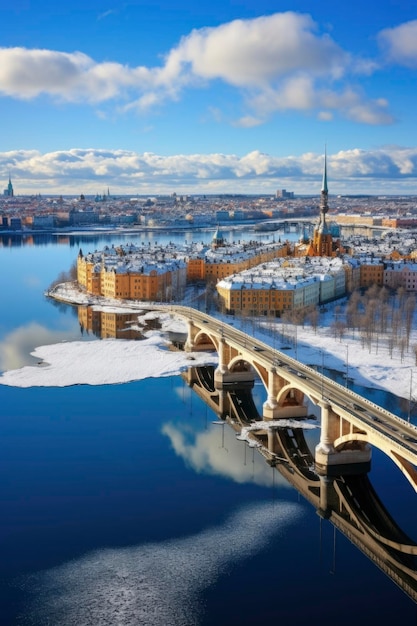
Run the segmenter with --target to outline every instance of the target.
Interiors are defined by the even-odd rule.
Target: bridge
[[[417,427],[325,376],[321,373],[232,326],[195,309],[180,305],[154,306],[154,308],[169,310],[185,319],[188,331],[184,349],[188,351],[215,351],[218,356],[218,364],[214,372],[214,388],[220,390],[226,390],[237,384],[252,384],[258,376],[265,388],[267,398],[263,406],[262,419],[271,424],[269,438],[270,451],[274,453],[275,439],[273,433],[276,423],[283,419],[305,420],[308,415],[308,400],[320,408],[321,432],[320,441],[316,447],[314,460],[316,471],[324,476],[358,474],[370,468],[372,446],[377,447],[390,457],[417,492]],[[226,409],[219,405],[219,412],[226,416]]]
[[[316,473],[314,454],[310,450],[304,436],[305,430],[298,419],[281,420],[281,426],[270,427],[273,422],[263,421],[251,397],[251,385],[247,382],[239,382],[229,386],[227,390],[215,387],[215,372],[213,366],[189,368],[182,376],[193,390],[213,411],[221,419],[220,423],[233,429],[237,438],[244,441],[252,448],[261,454],[274,471],[279,472],[315,509],[320,518],[327,520],[364,554],[413,600],[417,603],[417,542],[403,531],[378,497],[367,472],[327,476]],[[271,446],[271,435],[273,435],[273,446]]]

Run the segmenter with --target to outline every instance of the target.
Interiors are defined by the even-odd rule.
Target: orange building
[[[83,255],[80,250],[77,260],[77,282],[89,293],[109,298],[142,300],[149,301],[168,301],[181,298],[186,284],[186,265],[184,261],[177,259],[162,259],[158,261],[150,262],[148,258],[129,257],[114,249],[109,249],[104,253]]]
[[[375,285],[382,286],[384,283],[384,264],[379,260],[374,262],[371,258],[367,261],[361,261],[360,268],[360,287],[369,287]]]

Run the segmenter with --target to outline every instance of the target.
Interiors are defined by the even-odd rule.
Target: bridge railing
[[[243,331],[230,325],[226,322],[202,312],[183,305],[169,305],[169,309],[188,319],[192,318],[194,313],[195,318],[205,319],[218,325],[221,329],[220,335],[227,337],[228,329],[235,337],[228,337],[232,341],[240,336],[245,348],[250,350],[250,345],[255,346],[264,352],[268,353],[272,352],[274,356],[269,359],[267,354],[256,354],[259,359],[265,358],[272,366],[277,365],[283,365],[291,367],[297,372],[304,374],[307,378],[320,376],[324,378],[332,387],[336,388],[351,400],[352,404],[357,404],[365,409],[376,410],[388,418],[394,418],[398,420],[409,428],[417,433],[417,426],[392,413],[386,409],[326,376],[315,369],[306,365],[290,356],[264,342],[249,335]],[[214,333],[219,334],[219,331],[211,329]],[[159,307],[156,303],[155,308]]]

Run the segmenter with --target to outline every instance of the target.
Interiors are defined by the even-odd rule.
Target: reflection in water
[[[302,507],[292,503],[257,503],[240,511],[219,527],[210,528],[194,536],[121,549],[101,550],[61,566],[24,579],[21,584],[34,598],[20,623],[28,625],[43,623],[64,626],[140,626],[170,626],[197,625],[204,611],[201,594],[212,585],[233,565],[258,553],[280,532],[298,518]]]
[[[66,340],[71,341],[74,337],[75,326],[71,322],[67,330],[52,330],[38,323],[31,323],[17,328],[4,337],[0,344],[0,371],[14,370],[26,365],[32,365],[34,362],[34,357],[30,356],[35,347],[55,344]]]
[[[218,416],[237,437],[251,446],[253,455],[257,451],[264,459],[265,466],[274,469],[310,503],[321,517],[327,519],[403,590],[413,601],[417,603],[417,543],[402,530],[385,507],[371,484],[368,474],[344,475],[333,477],[319,475],[315,470],[314,454],[306,436],[306,420],[276,420],[268,422],[263,422],[248,397],[248,384],[240,385],[236,383],[225,389],[216,389],[214,385],[213,368],[199,367],[183,375],[188,381],[193,390],[216,412]],[[165,432],[170,436],[176,451],[200,470],[204,464],[212,470],[216,467],[217,455],[210,456],[211,440],[207,437],[191,446],[184,444],[184,438],[170,428],[165,427]],[[239,470],[237,465],[232,472],[229,468],[229,475],[236,480]],[[241,463],[240,472],[245,476],[245,469]],[[203,443],[210,449],[203,450]]]
[[[273,483],[271,468],[267,464],[258,461],[260,457],[249,454],[245,463],[246,446],[236,438],[235,433],[222,422],[216,429],[217,424],[209,424],[206,431],[191,434],[186,422],[182,424],[168,423],[164,425],[162,431],[169,439],[172,447],[177,455],[183,459],[185,463],[198,473],[213,474],[222,476],[241,484],[251,482],[263,486],[271,487]],[[290,487],[286,480],[282,479],[278,483],[284,487]]]
[[[168,230],[149,230],[142,228],[121,231],[96,229],[91,231],[74,229],[70,232],[36,232],[26,233],[14,232],[0,233],[0,248],[32,246],[62,245],[72,248],[88,247],[90,245],[92,249],[99,249],[105,245],[129,242],[133,239],[137,242],[163,242],[169,240],[179,244],[200,241],[204,243],[210,243],[216,226],[200,229],[192,229],[188,231],[180,230],[176,231]],[[231,231],[225,236],[230,243],[237,240],[253,239],[270,242],[275,238],[269,234],[255,232],[246,226],[237,232]],[[286,238],[295,241],[298,237],[296,233],[287,233]]]
[[[147,319],[139,324],[138,319],[138,313],[124,313],[95,310],[92,306],[78,306],[78,317],[81,333],[90,333],[102,339],[111,338],[134,340],[138,339],[143,339],[146,332],[152,330],[159,330],[161,326],[160,322],[156,319]]]

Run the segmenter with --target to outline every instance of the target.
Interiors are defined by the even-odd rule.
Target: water
[[[162,624],[196,626],[260,624],[268,620],[296,626],[307,623],[350,625],[353,611],[363,623],[416,624],[416,604],[338,531],[335,539],[332,523],[318,517],[313,506],[256,452],[237,440],[230,427],[213,424],[218,418],[179,376],[112,386],[22,389],[0,386],[0,507],[0,625],[60,626]],[[81,334],[75,307],[57,306],[42,294],[59,272],[68,270],[82,245],[83,253],[132,236],[42,239],[33,245],[0,246],[2,309],[0,324],[2,370],[27,362],[30,349],[45,342],[78,339],[97,340]],[[378,451],[374,451],[371,480],[387,508],[406,531],[415,534],[416,518],[415,494],[400,473]],[[210,232],[196,234],[197,240],[213,236]],[[169,239],[182,241],[185,234],[169,235]],[[253,237],[253,233],[239,233],[239,237]],[[255,395],[262,393],[256,384]]]

